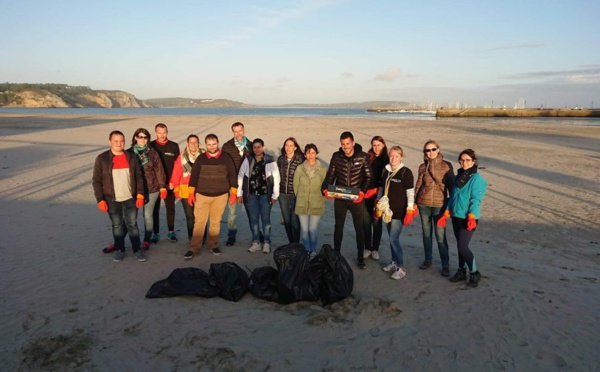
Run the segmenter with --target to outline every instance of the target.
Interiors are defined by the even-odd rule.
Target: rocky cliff
[[[0,106],[7,107],[36,108],[147,108],[154,107],[150,104],[137,98],[131,94],[123,91],[93,90],[88,87],[76,87],[59,84],[50,84],[30,85],[26,86],[23,84],[0,84],[0,95]]]

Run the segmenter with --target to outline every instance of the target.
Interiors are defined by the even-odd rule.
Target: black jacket
[[[367,190],[371,184],[373,176],[368,154],[362,151],[362,147],[358,144],[355,144],[353,156],[347,157],[341,148],[333,154],[328,168],[327,175],[323,183],[322,192],[330,185],[337,185],[358,188],[363,192]]]
[[[305,159],[303,153],[295,153],[292,159],[288,162],[285,155],[280,155],[277,160],[277,163],[280,174],[280,194],[294,194],[293,183],[294,175],[297,167],[304,162]]]
[[[248,138],[246,146],[243,151],[243,155],[240,155],[239,151],[235,143],[235,138],[232,138],[225,143],[222,148],[222,151],[230,155],[233,161],[235,166],[236,172],[238,172],[245,157],[251,154],[251,149],[252,143]]]
[[[115,194],[112,174],[113,160],[114,156],[110,150],[107,150],[96,157],[93,173],[92,184],[96,200],[99,202],[103,200],[107,201],[111,201],[115,199]],[[132,194],[132,198],[136,199],[137,194],[144,194],[143,180],[141,171],[135,155],[128,151],[123,152],[128,160]]]

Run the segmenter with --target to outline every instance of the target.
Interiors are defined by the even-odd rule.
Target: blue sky
[[[389,100],[446,105],[458,102],[473,105],[512,106],[522,97],[530,107],[592,106],[600,108],[600,23],[596,18],[600,11],[600,0],[545,1],[357,1],[352,0],[278,1],[61,1],[22,1],[0,0],[0,82],[59,83],[89,86],[94,89],[125,90],[142,99],[166,97],[225,98],[253,104],[329,103]]]

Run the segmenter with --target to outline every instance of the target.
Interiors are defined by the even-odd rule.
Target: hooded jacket
[[[330,185],[335,185],[359,188],[363,193],[370,187],[373,176],[368,154],[362,151],[362,145],[355,144],[353,156],[347,157],[341,148],[333,154],[329,165],[326,177],[321,188],[322,193]]]

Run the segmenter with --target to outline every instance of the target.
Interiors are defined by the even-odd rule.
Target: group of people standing
[[[130,149],[124,150],[124,134],[114,130],[109,137],[110,149],[98,156],[94,167],[93,186],[99,209],[108,213],[112,224],[114,243],[104,249],[105,253],[115,252],[113,260],[119,262],[125,257],[124,239],[128,232],[134,254],[139,261],[145,261],[150,244],[159,241],[158,211],[163,198],[167,211],[168,241],[177,242],[174,230],[174,200],[180,198],[186,218],[189,247],[183,258],[190,259],[197,255],[205,241],[210,252],[219,256],[220,220],[228,208],[228,238],[225,246],[235,246],[237,231],[237,204],[244,204],[252,236],[249,252],[271,253],[271,208],[276,202],[280,205],[282,220],[289,243],[302,243],[311,258],[317,254],[318,224],[325,211],[325,199],[333,200],[335,224],[334,231],[334,248],[340,252],[347,212],[351,214],[356,237],[358,268],[365,269],[367,257],[378,261],[384,223],[389,235],[392,261],[382,268],[395,280],[406,277],[400,233],[419,214],[423,233],[424,261],[419,267],[424,270],[432,268],[433,233],[437,242],[441,263],[441,276],[450,276],[448,243],[446,237],[446,221],[450,217],[457,242],[459,259],[457,272],[449,279],[454,282],[467,281],[467,286],[476,287],[481,277],[469,246],[480,217],[480,206],[486,190],[486,182],[477,171],[477,158],[473,150],[467,148],[458,156],[460,167],[456,175],[450,162],[444,160],[439,144],[431,139],[423,145],[423,161],[415,178],[412,172],[403,162],[404,152],[400,146],[388,147],[381,136],[374,136],[366,153],[350,132],[343,132],[340,137],[340,149],[333,154],[327,168],[318,159],[319,150],[314,143],[307,144],[303,150],[293,136],[286,139],[277,158],[265,152],[265,142],[259,138],[250,141],[245,135],[244,125],[238,121],[231,126],[233,136],[220,150],[218,137],[212,133],[205,136],[205,148],[201,148],[198,136],[192,134],[187,137],[187,145],[181,153],[177,144],[167,139],[168,130],[165,124],[157,124],[155,128],[157,139],[150,142],[150,134],[144,127],[135,131]],[[137,207],[144,209],[145,232],[141,245],[137,225]],[[340,197],[329,192],[331,186],[345,187],[357,193],[352,197]]]

